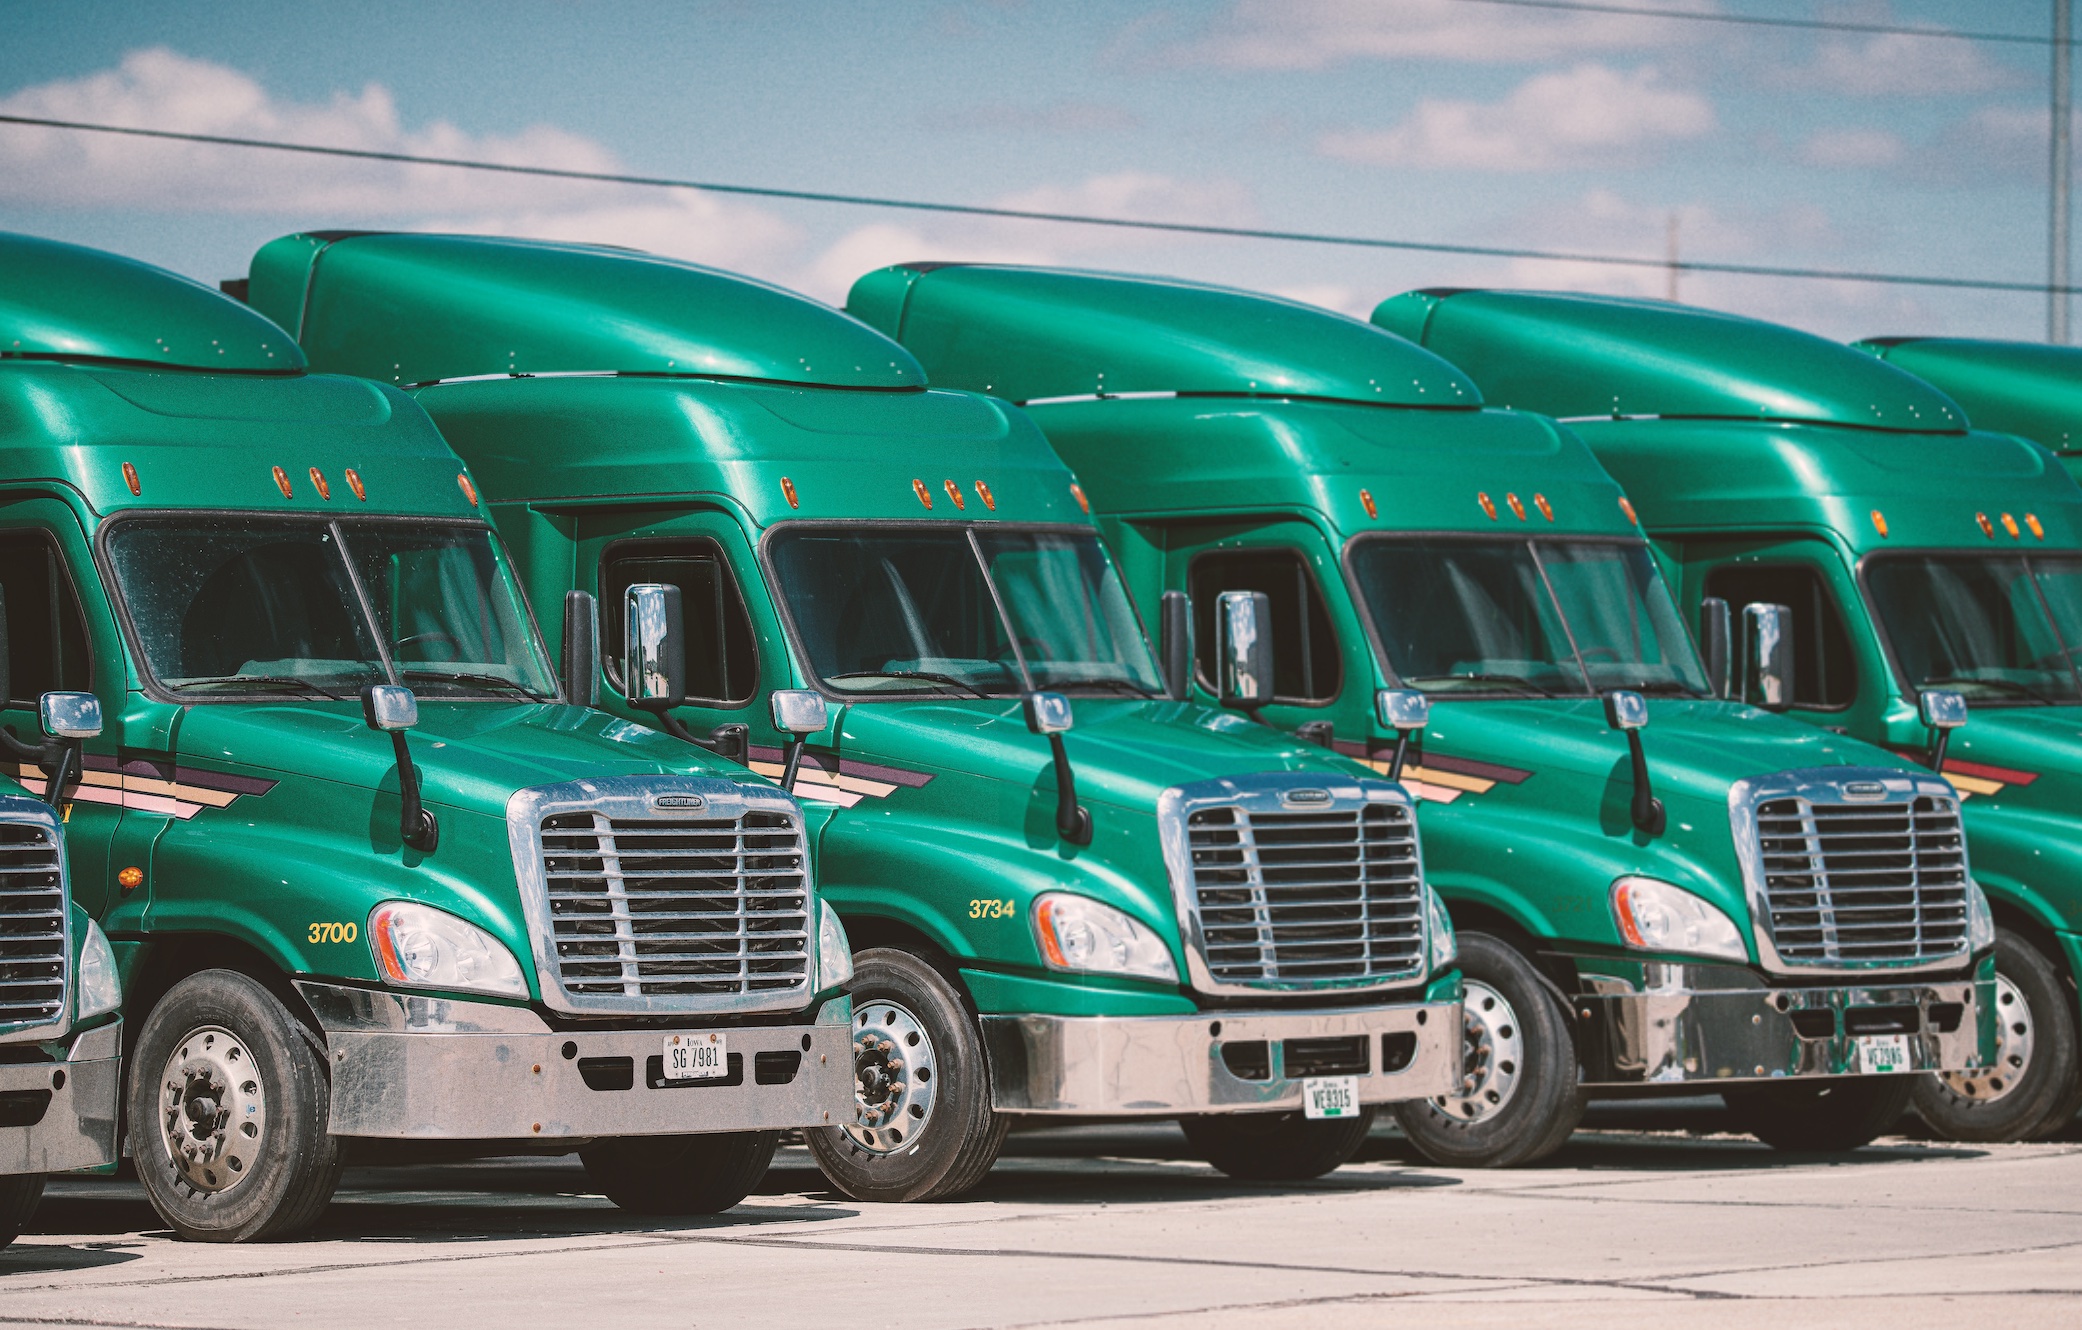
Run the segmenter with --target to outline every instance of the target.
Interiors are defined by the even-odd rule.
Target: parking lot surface
[[[2025,1326],[2082,1324],[2082,1136],[2044,1145],[1965,1147],[1895,1137],[1838,1160],[1784,1155],[1714,1132],[1710,1113],[1677,1131],[1641,1111],[1604,1113],[1547,1167],[1491,1173],[1421,1167],[1398,1138],[1379,1128],[1360,1161],[1313,1185],[1238,1185],[1190,1158],[1175,1128],[1068,1128],[1014,1135],[1005,1160],[971,1199],[930,1206],[861,1206],[827,1190],[803,1149],[784,1150],[759,1193],[725,1217],[670,1223],[627,1216],[591,1193],[576,1161],[527,1159],[350,1171],[336,1203],[311,1239],[259,1247],[175,1244],[132,1183],[91,1178],[53,1181],[34,1230],[0,1255],[0,1326],[225,1327],[707,1326],[819,1327],[1448,1325],[1455,1326]]]

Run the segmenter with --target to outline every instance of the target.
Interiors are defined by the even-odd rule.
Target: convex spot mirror
[[[1744,641],[1741,700],[1764,709],[1777,710],[1789,707],[1792,703],[1793,661],[1792,651],[1791,612],[1786,606],[1751,602],[1743,610]]]
[[[1425,728],[1429,719],[1429,700],[1427,695],[1415,689],[1381,689],[1376,694],[1377,717],[1383,727],[1400,733]]]
[[[628,586],[624,606],[624,672],[629,703],[652,710],[679,706],[685,697],[686,681],[680,588],[669,584],[641,583]]]
[[[1220,699],[1223,705],[1249,709],[1265,705],[1272,700],[1273,672],[1270,602],[1265,592],[1229,591],[1218,595],[1216,619],[1220,673]]]
[[[42,694],[39,700],[39,721],[45,735],[66,740],[82,740],[98,736],[103,728],[103,716],[98,698],[90,692],[52,691]]]
[[[365,720],[371,729],[386,732],[398,732],[415,728],[419,720],[416,695],[407,687],[391,684],[378,684],[366,688],[362,697]]]
[[[1621,690],[1607,693],[1603,698],[1608,724],[1613,730],[1630,731],[1642,729],[1649,723],[1649,714],[1645,697],[1639,692]]]
[[[771,714],[774,726],[779,731],[793,735],[805,735],[821,731],[828,722],[828,710],[825,698],[813,690],[777,690],[770,695]]]
[[[1031,732],[1040,735],[1054,735],[1067,732],[1073,728],[1074,720],[1070,699],[1061,693],[1049,692],[1036,692],[1025,695],[1023,702],[1026,723]]]
[[[1924,690],[1919,697],[1919,713],[1924,726],[1936,730],[1948,730],[1958,728],[1968,722],[1968,707],[1964,694],[1943,690]]]

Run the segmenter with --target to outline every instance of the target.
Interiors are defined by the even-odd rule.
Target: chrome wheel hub
[[[231,1188],[254,1169],[264,1137],[267,1111],[258,1072],[243,1041],[222,1027],[204,1026],[191,1032],[177,1044],[160,1077],[160,1126],[162,1138],[178,1177],[194,1192],[220,1192]]]
[[[1502,1111],[1514,1094],[1523,1067],[1524,1038],[1513,1008],[1498,991],[1479,981],[1464,980],[1464,1030],[1463,1073],[1460,1092],[1435,1098],[1430,1102],[1441,1115],[1461,1123],[1481,1122]]]
[[[879,998],[864,1004],[855,1016],[854,1047],[856,1082],[856,1119],[844,1128],[857,1150],[886,1156],[914,1142],[930,1120],[935,1100],[938,1074],[932,1043],[921,1022],[904,1006]]]
[[[2013,1092],[2029,1065],[2035,1044],[2034,1022],[2028,1001],[2008,977],[1998,972],[1995,978],[1995,1005],[1998,1037],[1995,1061],[1991,1068],[1941,1073],[1939,1080],[1944,1089],[1957,1098],[1979,1104],[1992,1104]]]

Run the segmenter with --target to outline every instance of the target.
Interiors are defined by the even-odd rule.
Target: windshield
[[[1873,559],[1865,575],[1868,595],[1904,683],[1913,689],[1940,688],[1959,691],[1975,704],[2045,704],[2082,702],[2082,682],[2077,676],[2075,653],[2082,648],[2082,558],[1919,554]]]
[[[847,694],[1009,696],[1033,689],[1154,696],[1161,692],[1156,670],[1118,576],[1090,531],[1039,531],[938,526],[781,530],[772,539],[772,562],[804,656],[825,688]]]
[[[1354,542],[1350,565],[1390,668],[1403,684],[1430,692],[1514,696],[1578,696],[1618,689],[1677,695],[1707,695],[1707,682],[1679,614],[1645,547],[1637,543],[1522,540],[1405,540],[1367,536]]]
[[[180,697],[353,696],[371,682],[402,682],[424,697],[554,697],[556,688],[521,600],[487,528],[431,522],[327,522],[241,515],[133,519],[111,527],[107,550],[148,670],[161,688]]]

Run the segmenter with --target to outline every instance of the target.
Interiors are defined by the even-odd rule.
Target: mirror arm
[[[784,792],[792,794],[796,784],[800,763],[807,744],[808,735],[790,735],[784,751],[784,767],[779,783]]]
[[[19,738],[12,726],[0,726],[0,748],[19,760],[35,764],[46,776],[45,802],[54,809],[58,808],[63,789],[73,780],[83,763],[79,757],[83,746],[81,741],[53,738],[39,744],[31,744]]]
[[[1400,782],[1410,744],[1410,731],[1399,729],[1386,779],[1392,782]]]
[[[405,730],[390,730],[399,774],[401,806],[400,835],[404,844],[423,853],[430,853],[438,846],[439,828],[436,816],[422,804],[420,778],[409,752]]]
[[[1628,729],[1626,733],[1630,752],[1633,786],[1631,816],[1633,824],[1648,836],[1660,836],[1666,828],[1666,813],[1663,803],[1653,794],[1643,743],[1638,729]]]
[[[1936,773],[1943,775],[1943,766],[1948,749],[1950,729],[1932,725],[1930,742],[1927,754],[1926,765]]]
[[[1074,774],[1068,759],[1065,745],[1060,733],[1050,733],[1048,737],[1055,767],[1058,799],[1056,828],[1060,837],[1071,844],[1082,846],[1090,845],[1093,834],[1092,820],[1088,811],[1078,803]]]

